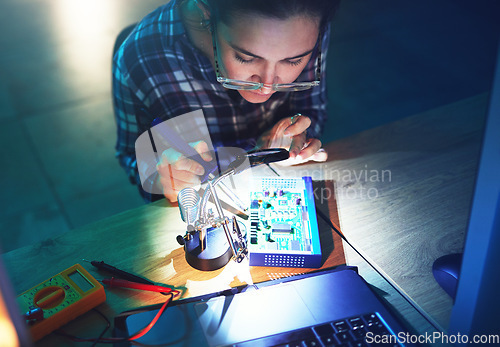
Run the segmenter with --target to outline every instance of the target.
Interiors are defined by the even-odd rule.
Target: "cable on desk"
[[[280,174],[272,167],[271,167],[269,163],[266,163],[266,165],[272,172],[276,174],[276,176],[280,176]]]
[[[106,316],[103,315],[99,310],[94,310],[103,316],[107,323],[106,329],[100,334],[98,338],[84,338],[73,336],[62,331],[56,331],[57,334],[68,338],[75,342],[93,342],[93,346],[97,343],[107,343],[128,342],[132,342],[135,340],[140,338],[150,331],[155,324],[166,309],[169,303],[171,302],[177,291],[173,290],[172,292],[168,294],[168,298],[163,304],[155,316],[150,323],[140,330],[134,334],[128,337],[122,338],[103,338],[104,333],[109,329],[110,323]]]
[[[348,244],[365,262],[369,264],[372,269],[376,272],[397,292],[404,298],[406,302],[421,314],[423,318],[429,322],[437,331],[443,331],[436,322],[415,303],[412,302],[412,301],[404,291],[404,290],[386,276],[381,269],[379,269],[370,261],[355,247],[349,241],[340,230],[321,210],[317,209],[317,213],[335,232],[337,234],[342,238],[342,240]]]
[[[91,310],[97,313],[105,320],[106,324],[106,326],[101,333],[98,338],[95,339],[93,344],[90,346],[95,346],[99,341],[102,337],[108,330],[111,326],[111,324],[108,318],[101,312],[95,308]],[[60,329],[54,331],[54,334],[64,337],[68,338],[73,341],[76,342],[86,342],[88,341],[83,341],[83,338],[81,338],[71,335]]]
[[[90,346],[92,347],[95,346],[100,339],[101,339],[111,326],[111,324],[109,320],[103,313],[98,310],[94,308],[93,310],[97,312],[100,316],[101,315],[106,322],[107,326],[106,327],[101,333],[94,343]]]

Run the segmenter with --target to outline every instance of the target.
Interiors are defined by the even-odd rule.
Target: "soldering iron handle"
[[[217,174],[217,162],[213,160],[206,162],[197,151],[188,143],[173,129],[169,126],[167,122],[163,122],[160,118],[155,118],[150,126],[156,127],[156,131],[161,135],[162,139],[169,143],[173,149],[184,155],[185,157],[195,161],[203,167],[205,171],[201,178],[202,183],[206,181],[211,174]]]

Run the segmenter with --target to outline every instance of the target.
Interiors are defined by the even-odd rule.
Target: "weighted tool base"
[[[232,257],[233,255],[224,231],[222,227],[215,228],[207,229],[206,242],[206,246],[204,250],[201,250],[200,243],[199,232],[194,233],[189,240],[186,240],[184,245],[185,257],[189,265],[196,269],[204,271],[211,271],[216,270],[226,265]]]

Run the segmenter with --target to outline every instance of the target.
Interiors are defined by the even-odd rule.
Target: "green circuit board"
[[[255,252],[278,251],[307,252],[311,251],[311,242],[310,229],[306,204],[306,200],[304,195],[305,189],[300,183],[302,181],[294,180],[267,180],[262,184],[258,185],[251,193],[250,200],[250,225],[249,250]]]

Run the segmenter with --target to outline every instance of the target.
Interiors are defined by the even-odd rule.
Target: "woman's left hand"
[[[290,159],[279,163],[291,165],[298,164],[313,160],[313,161],[324,162],[327,158],[327,154],[321,147],[321,141],[315,138],[307,139],[306,132],[311,124],[309,117],[302,115],[296,115],[289,118],[285,118],[281,120],[271,129],[260,138],[258,145],[262,148],[284,148],[290,151]]]

